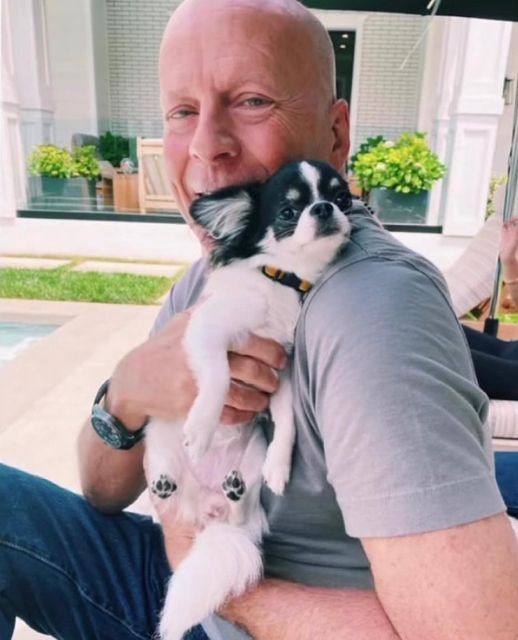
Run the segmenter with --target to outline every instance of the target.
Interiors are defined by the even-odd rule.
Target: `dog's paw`
[[[282,462],[270,455],[267,455],[262,468],[262,473],[264,481],[271,491],[277,495],[282,496],[286,485],[290,476],[290,465]]]
[[[235,502],[240,500],[243,496],[246,490],[246,485],[241,473],[237,470],[232,470],[225,478],[222,484],[223,491],[228,499]]]
[[[152,481],[150,488],[151,492],[158,497],[162,499],[165,499],[171,496],[177,488],[176,484],[172,478],[165,474],[160,474],[158,480]]]

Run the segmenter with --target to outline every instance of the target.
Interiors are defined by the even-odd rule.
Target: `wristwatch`
[[[95,397],[91,414],[91,420],[93,428],[102,440],[114,449],[126,450],[130,449],[144,437],[145,424],[139,429],[135,431],[130,431],[119,419],[108,412],[102,405],[102,400],[106,396],[109,386],[109,380],[106,380],[100,387]]]

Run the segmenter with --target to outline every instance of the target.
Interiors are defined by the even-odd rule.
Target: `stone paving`
[[[151,275],[172,277],[185,265],[174,263],[130,262],[108,261],[89,259],[85,259],[73,265],[71,270],[78,271],[90,271],[107,272],[128,273],[138,275]],[[0,255],[0,268],[52,269],[68,265],[72,265],[72,259],[64,259],[45,258],[10,256]]]
[[[92,261],[88,260],[72,268],[72,271],[97,271],[117,273],[128,273],[138,275],[162,276],[173,277],[183,266],[176,265],[141,263],[108,262],[98,261]]]
[[[70,261],[65,259],[50,259],[32,258],[12,256],[0,256],[0,268],[15,268],[38,269],[52,269],[64,266],[70,263]]]

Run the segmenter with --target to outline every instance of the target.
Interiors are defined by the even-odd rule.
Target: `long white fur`
[[[343,233],[311,240],[311,229],[278,241],[269,232],[263,242],[261,254],[215,269],[209,276],[203,294],[203,301],[193,313],[184,338],[184,344],[199,391],[185,422],[174,423],[152,419],[146,429],[147,476],[150,480],[166,473],[179,487],[168,499],[182,518],[202,529],[192,549],[171,578],[161,618],[160,635],[165,640],[181,640],[183,633],[219,608],[229,595],[238,595],[261,577],[262,565],[259,545],[268,525],[259,500],[262,477],[275,493],[282,494],[290,475],[292,450],[295,437],[290,370],[282,371],[278,391],[272,398],[270,409],[275,426],[273,440],[267,450],[261,426],[217,429],[230,382],[227,351],[253,333],[274,339],[291,351],[294,331],[300,308],[299,293],[265,277],[258,268],[267,263],[311,281],[319,276],[348,236],[349,222],[337,208],[335,214]],[[239,469],[246,483],[245,495],[238,501],[228,500],[220,486],[225,474],[234,469]],[[310,171],[305,171],[307,178],[311,179],[316,200],[316,176]],[[233,215],[235,223],[241,224],[241,217]]]

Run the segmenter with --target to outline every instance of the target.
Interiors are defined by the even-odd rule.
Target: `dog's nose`
[[[312,206],[310,210],[310,214],[322,220],[327,220],[332,216],[333,212],[333,207],[331,203],[327,202],[317,202]]]

